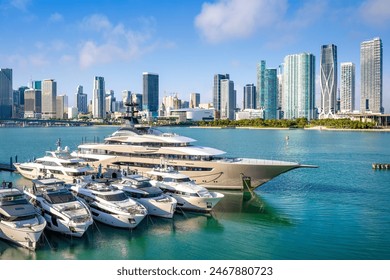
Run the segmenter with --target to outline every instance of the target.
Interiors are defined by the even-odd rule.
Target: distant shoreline
[[[304,128],[302,129],[309,130],[318,130],[323,131],[321,130],[334,131],[355,131],[374,132],[390,132],[390,128],[384,128],[374,129],[376,128],[370,129],[358,129],[338,128],[329,128],[325,126],[316,126],[314,127],[310,127]],[[233,127],[213,126],[190,126],[190,128],[195,128],[216,129],[248,129],[269,130],[290,130],[301,129],[299,128],[293,128],[273,127]]]

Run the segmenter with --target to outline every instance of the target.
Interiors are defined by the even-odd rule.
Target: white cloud
[[[23,11],[27,11],[27,8],[31,1],[32,0],[11,0],[10,3],[13,6],[18,9]]]
[[[248,37],[261,28],[268,27],[283,17],[287,9],[287,0],[248,0],[244,1],[240,0],[220,0],[215,4],[207,3],[203,4],[201,13],[195,18],[195,25],[201,33],[202,36],[209,42],[216,43],[232,39]]]
[[[367,23],[375,25],[385,25],[389,23],[390,21],[390,4],[388,0],[368,0],[364,2],[363,3],[360,8],[360,12],[361,16]]]
[[[53,22],[54,23],[58,22],[62,22],[64,19],[62,14],[56,12],[56,13],[51,14],[49,18],[49,22]]]
[[[136,58],[149,51],[153,50],[158,44],[151,42],[152,35],[155,30],[151,27],[153,24],[153,20],[146,20],[142,30],[136,31],[126,27],[124,24],[120,23],[116,25],[112,24],[106,16],[102,15],[93,15],[84,19],[81,24],[83,30],[95,32],[94,33],[95,38],[84,41],[81,45],[79,55],[79,63],[82,68],[86,68],[96,64],[104,64],[116,61],[128,61]]]

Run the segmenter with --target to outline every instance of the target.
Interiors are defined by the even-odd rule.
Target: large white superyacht
[[[197,146],[193,144],[196,140],[191,138],[171,133],[165,133],[149,126],[139,124],[136,115],[137,111],[133,108],[138,104],[127,103],[128,109],[125,118],[127,124],[105,139],[105,143],[83,143],[71,155],[83,158],[96,169],[100,166],[104,168],[116,168],[137,170],[138,173],[148,172],[153,168],[159,166],[162,160],[178,171],[188,176],[197,183],[211,189],[243,190],[243,178],[250,183],[250,187],[255,188],[263,184],[277,176],[290,170],[302,167],[312,167],[293,162],[246,158],[231,158],[223,157],[224,151],[209,147]]]

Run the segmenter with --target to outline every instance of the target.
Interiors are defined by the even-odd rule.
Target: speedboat
[[[163,193],[163,191],[159,188],[152,186],[148,177],[142,176],[138,174],[133,174],[131,175],[123,176],[120,181],[112,184],[115,187],[125,192],[125,194],[137,201],[146,207],[149,215],[167,218],[172,218],[176,209],[177,202],[175,198],[169,196]]]
[[[70,236],[81,237],[93,223],[92,216],[88,206],[80,199],[72,194],[72,192],[65,186],[65,182],[50,178],[49,179],[33,180],[33,184],[31,188],[24,187],[24,192],[30,201],[43,216],[46,220],[48,229],[57,232]]]
[[[147,173],[151,178],[151,182],[154,186],[158,187],[165,193],[173,197],[177,200],[177,209],[204,212],[210,212],[224,196],[222,193],[216,192],[211,192],[203,186],[198,185],[186,175],[178,172],[170,167],[158,167],[160,168],[155,168]]]
[[[14,163],[16,170],[24,177],[31,180],[45,178],[55,178],[70,183],[74,182],[76,178],[82,177],[92,173],[95,170],[87,164],[84,159],[71,156],[71,153],[68,146],[61,148],[61,140],[58,138],[57,145],[57,149],[52,151],[46,151],[45,156],[38,158],[32,162]]]
[[[30,250],[35,250],[38,242],[44,230],[46,223],[45,219],[36,211],[32,204],[28,202],[24,194],[18,188],[10,188],[4,189],[0,189],[0,238],[10,241],[18,245],[26,248]]]
[[[116,227],[133,229],[145,218],[148,213],[146,208],[141,204],[128,197],[123,191],[101,182],[93,181],[83,181],[79,179],[75,184],[71,185],[70,189],[79,197],[83,199],[89,206],[91,210],[94,219],[105,224]]]
[[[80,157],[88,161],[96,170],[100,165],[104,168],[128,168],[144,173],[159,165],[162,157],[166,162],[176,170],[190,177],[197,183],[211,189],[244,190],[243,177],[248,181],[251,188],[256,188],[281,174],[294,169],[304,167],[314,167],[294,162],[260,159],[238,158],[228,158],[224,156],[225,152],[214,148],[194,145],[195,139],[171,133],[167,133],[145,125],[139,124],[137,117],[134,103],[126,103],[128,108],[125,118],[126,124],[110,136],[105,138],[104,143],[83,143],[79,145],[77,151],[72,152],[73,156]]]

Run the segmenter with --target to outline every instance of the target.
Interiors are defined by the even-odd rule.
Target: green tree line
[[[241,127],[282,128],[301,128],[319,126],[324,126],[329,128],[348,129],[370,129],[375,127],[375,123],[369,122],[362,122],[357,120],[343,119],[327,119],[311,120],[310,122],[305,118],[298,118],[293,120],[281,119],[277,120],[277,119],[266,120],[259,118],[254,119],[234,120],[222,119],[211,121],[200,121],[195,124],[199,126],[212,127]]]

